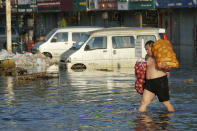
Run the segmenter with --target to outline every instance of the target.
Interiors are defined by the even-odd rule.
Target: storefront
[[[192,59],[193,62],[193,58],[195,52],[196,54],[196,50],[194,50],[196,47],[196,40],[197,20],[197,16],[196,12],[197,12],[196,4],[196,0],[189,0],[185,1],[179,0],[164,0],[166,1],[161,0],[157,0],[157,7],[160,13],[159,16],[160,21],[159,22],[159,26],[165,28],[167,32],[167,36],[168,38],[173,44],[175,48],[178,47],[176,51],[177,53],[181,54],[179,59]],[[190,64],[194,64],[192,63],[187,63]]]
[[[158,13],[156,9],[155,8],[156,0],[128,0],[128,10],[131,10],[136,11],[136,25],[142,27],[157,27],[158,25]],[[123,0],[119,0],[121,1]]]
[[[27,1],[22,0],[18,0],[17,3],[17,17],[19,29],[21,43],[27,44],[26,45],[29,51],[35,43],[35,15],[37,11],[37,1],[35,0],[25,0]]]

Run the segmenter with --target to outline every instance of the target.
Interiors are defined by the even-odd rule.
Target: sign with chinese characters
[[[85,0],[73,0],[73,10],[76,11],[86,11],[87,5],[87,1]]]
[[[97,10],[98,8],[98,0],[88,0],[88,10]]]
[[[128,0],[129,2],[129,8],[128,6],[129,10],[136,10],[151,9],[155,9],[155,1],[157,0]]]
[[[98,8],[101,10],[116,10],[117,8],[117,0],[99,0],[98,3]]]
[[[128,10],[128,2],[126,1],[124,2],[118,2],[118,10]]]
[[[33,12],[37,11],[37,1],[35,0],[18,0],[18,4],[17,2],[18,6],[17,5],[18,8],[18,12]]]
[[[33,12],[37,11],[37,5],[36,0],[18,0],[18,7],[17,5],[18,9],[18,12]]]
[[[156,7],[159,8],[178,8],[185,7],[183,8],[187,7],[186,8],[196,7],[197,5],[197,0],[157,0],[156,3]]]

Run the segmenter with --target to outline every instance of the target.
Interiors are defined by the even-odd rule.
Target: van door
[[[56,33],[50,41],[50,45],[46,48],[50,48],[50,50],[54,56],[55,57],[59,56],[66,50],[70,48],[70,46],[68,40],[68,32],[59,32],[57,33]]]
[[[109,62],[110,58],[110,54],[107,43],[107,37],[105,36],[101,36],[99,37],[93,37],[89,40],[84,49],[83,57],[83,61],[85,65],[89,68],[100,69],[107,69],[110,65],[111,67],[111,63]]]
[[[135,63],[136,59],[135,58],[135,47],[134,36],[113,36],[111,37],[112,45],[112,51],[113,67],[116,68],[133,67],[134,64],[132,63]]]

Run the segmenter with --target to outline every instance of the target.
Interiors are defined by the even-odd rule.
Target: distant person
[[[170,99],[169,92],[168,80],[167,73],[170,69],[164,61],[162,64],[162,68],[159,68],[156,63],[155,57],[153,55],[152,49],[154,42],[152,41],[148,41],[147,43],[146,41],[145,47],[147,54],[146,58],[147,62],[146,79],[144,86],[144,90],[140,105],[138,109],[138,111],[142,112],[146,111],[147,106],[149,105],[154,97],[157,96],[160,102],[162,102],[162,103],[169,113],[170,112],[174,112],[174,109],[169,100]]]
[[[20,42],[22,47],[21,48],[21,52],[29,50],[28,49],[26,42],[25,36],[26,32],[24,31],[23,30],[20,34]]]
[[[62,27],[66,27],[67,25],[66,19],[64,18],[62,18],[60,22],[60,25],[58,26]]]

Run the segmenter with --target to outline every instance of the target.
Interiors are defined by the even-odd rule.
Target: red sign
[[[61,0],[37,0],[38,11],[44,11],[42,12],[53,11],[60,11],[60,7],[61,3],[60,5],[61,1],[60,3]]]
[[[60,6],[60,0],[55,0],[51,1],[47,0],[49,1],[45,1],[41,0],[43,1],[39,0],[37,2],[38,7],[45,7],[56,6]]]
[[[103,10],[110,10],[108,9],[112,10],[117,9],[117,0],[106,0],[108,1],[104,0],[99,0],[98,3],[98,9]]]

